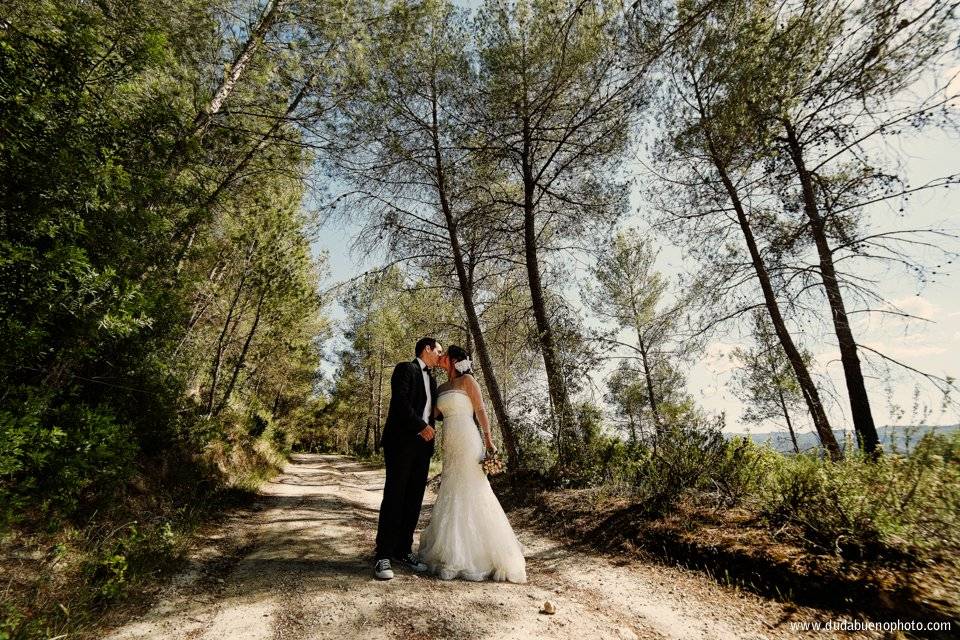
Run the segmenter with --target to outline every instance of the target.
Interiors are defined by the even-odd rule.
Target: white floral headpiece
[[[462,373],[466,372],[472,368],[472,362],[468,357],[455,363],[454,367],[458,373]]]

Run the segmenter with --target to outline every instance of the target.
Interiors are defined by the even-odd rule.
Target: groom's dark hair
[[[415,348],[415,356],[419,357],[425,348],[429,347],[434,348],[437,343],[436,339],[429,337],[424,337],[417,341]]]

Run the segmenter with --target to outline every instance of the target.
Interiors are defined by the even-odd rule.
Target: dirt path
[[[161,594],[157,605],[140,619],[110,633],[110,640],[154,639],[350,639],[402,638],[410,640],[504,638],[617,638],[720,639],[795,637],[786,620],[803,618],[779,604],[726,588],[697,573],[635,563],[616,565],[606,558],[578,553],[528,530],[516,530],[526,552],[529,584],[446,582],[398,569],[396,579],[384,583],[373,579],[370,559],[383,480],[383,470],[333,455],[296,455],[283,474],[264,488],[253,512],[238,515],[194,553],[184,570]],[[420,528],[428,521],[434,494],[428,491]],[[538,613],[545,599],[557,605],[555,616]]]

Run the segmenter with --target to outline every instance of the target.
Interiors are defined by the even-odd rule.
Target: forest
[[[934,225],[920,213],[932,195],[960,188],[960,165],[939,164],[936,175],[915,181],[905,144],[922,136],[957,139],[960,122],[960,16],[953,0],[484,0],[458,3],[447,0],[26,0],[0,8],[0,527],[0,639],[58,637],[88,631],[102,612],[169,568],[204,521],[255,491],[296,450],[338,452],[377,462],[394,364],[412,359],[415,340],[428,334],[471,351],[508,469],[501,490],[577,491],[629,501],[636,516],[651,523],[668,514],[747,513],[760,531],[845,567],[908,567],[931,584],[959,586],[923,610],[948,619],[960,611],[960,431],[922,432],[906,444],[886,434],[884,389],[917,387],[913,408],[892,407],[910,428],[958,423],[952,372],[917,368],[871,342],[872,322],[916,317],[888,296],[885,282],[948,283],[959,248],[955,209]],[[689,380],[712,340],[739,339],[730,390],[746,408],[742,416],[711,412]],[[336,229],[350,230],[352,253],[376,257],[376,267],[335,281],[321,241]],[[786,431],[788,453],[728,432],[740,423]],[[665,271],[662,248],[672,246],[682,267]],[[829,382],[828,365],[839,371],[840,387]]]

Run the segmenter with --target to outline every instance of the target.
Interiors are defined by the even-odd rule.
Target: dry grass
[[[101,617],[119,607],[134,613],[147,607],[165,576],[175,569],[200,529],[215,525],[225,510],[248,503],[257,487],[278,472],[285,459],[266,440],[244,440],[231,447],[210,447],[200,459],[176,461],[160,460],[144,466],[130,481],[116,491],[109,504],[79,518],[45,521],[35,516],[0,535],[0,640],[29,640],[69,634],[72,638],[95,637]]]
[[[673,565],[677,563],[709,573],[713,578],[763,595],[801,604],[847,612],[868,612],[873,617],[954,620],[960,615],[960,567],[947,559],[933,563],[901,563],[885,561],[851,561],[838,555],[814,553],[801,540],[802,533],[794,527],[771,528],[759,515],[745,508],[718,508],[705,499],[687,496],[673,509],[656,519],[645,515],[641,506],[624,497],[609,494],[601,488],[556,490],[520,484],[511,486],[507,478],[497,478],[495,485],[504,507],[511,511],[511,519],[567,541],[622,558],[631,557]]]

